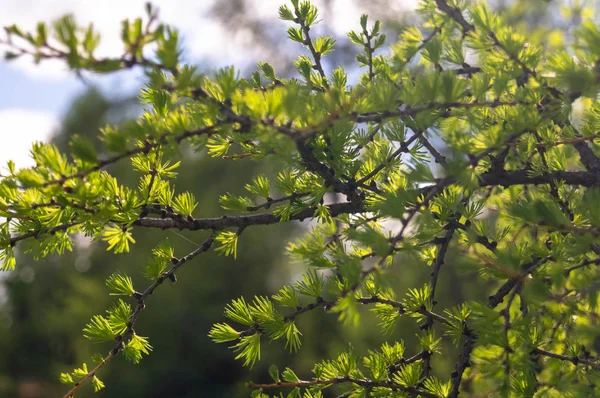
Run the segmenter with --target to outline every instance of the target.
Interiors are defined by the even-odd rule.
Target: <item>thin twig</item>
[[[595,362],[588,359],[564,355],[555,353],[541,349],[537,348],[532,351],[532,353],[556,359],[570,362],[576,365],[584,365],[592,367],[593,369],[600,370],[600,363]]]
[[[134,326],[142,310],[146,308],[145,300],[148,296],[152,295],[157,288],[167,279],[173,279],[177,270],[186,263],[198,255],[209,250],[214,240],[215,233],[213,232],[196,250],[179,259],[171,259],[175,263],[169,270],[165,272],[141,293],[134,294],[137,300],[137,304],[128,321],[126,330],[116,338],[117,344],[111,350],[108,355],[104,358],[103,362],[83,378],[77,382],[71,390],[65,394],[63,398],[69,398],[73,397],[75,392],[88,380],[95,375],[95,373],[111,359],[120,353],[130,336],[134,334]]]

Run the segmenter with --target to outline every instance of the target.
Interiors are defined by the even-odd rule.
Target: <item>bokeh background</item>
[[[285,255],[286,242],[310,227],[310,223],[256,227],[241,237],[238,260],[209,254],[197,258],[178,273],[179,282],[165,285],[148,300],[135,331],[149,338],[155,350],[138,365],[130,365],[121,356],[104,368],[99,376],[107,387],[96,395],[86,386],[78,397],[241,397],[250,395],[244,382],[270,380],[266,369],[274,362],[281,369],[290,365],[302,378],[309,378],[313,363],[351,345],[359,355],[385,341],[393,342],[403,336],[410,354],[414,349],[414,335],[419,331],[412,320],[403,321],[391,335],[384,336],[374,327],[375,318],[366,312],[357,328],[341,328],[332,314],[310,313],[298,320],[304,344],[299,354],[290,355],[279,342],[264,344],[262,360],[251,369],[243,368],[226,346],[213,344],[206,335],[212,324],[223,321],[222,309],[234,297],[272,294],[285,283],[298,277],[305,265],[291,263]],[[37,262],[21,253],[17,270],[0,275],[0,397],[36,398],[61,396],[67,390],[57,382],[59,373],[80,365],[96,352],[105,354],[111,346],[94,344],[83,338],[81,330],[92,315],[102,313],[113,302],[103,281],[114,271],[125,271],[142,285],[141,269],[152,247],[166,235],[180,255],[193,250],[205,237],[200,233],[136,230],[136,242],[129,254],[116,256],[106,252],[106,245],[79,238],[73,253]],[[122,72],[105,78],[86,74],[78,79],[60,62],[49,61],[35,66],[31,59],[24,58],[10,63],[0,62],[0,165],[13,158],[21,168],[33,165],[27,151],[34,140],[53,142],[66,152],[71,134],[87,135],[103,153],[96,133],[106,123],[117,124],[135,117],[142,111],[136,95],[144,80],[141,70]],[[271,62],[280,76],[294,76],[293,61],[304,49],[286,39],[287,23],[277,20],[277,8],[282,0],[154,1],[161,11],[161,20],[179,28],[184,38],[185,59],[207,73],[219,67],[235,65],[243,76],[248,76],[258,60]],[[38,20],[50,20],[70,12],[84,25],[92,21],[104,34],[98,54],[120,54],[119,33],[120,19],[143,16],[144,2],[137,0],[84,1],[80,0],[0,0],[0,25],[16,24],[30,30]],[[336,50],[324,60],[327,72],[343,64],[355,82],[360,72],[352,62],[359,49],[346,39],[346,32],[358,28],[361,13],[382,21],[390,46],[404,26],[420,22],[414,12],[415,0],[316,1],[322,21],[316,28],[317,34],[334,36],[337,40]],[[276,167],[244,161],[237,162],[213,159],[183,150],[178,156],[184,160],[177,183],[178,190],[191,190],[200,202],[194,216],[212,217],[222,215],[217,199],[224,192],[242,193],[244,184],[256,173],[276,174]],[[527,31],[532,40],[550,47],[562,45],[570,37],[557,35],[557,31],[576,27],[582,12],[593,11],[594,1],[491,1],[493,7],[504,12],[510,23]],[[485,287],[469,269],[466,259],[454,250],[449,257],[438,292],[445,307],[469,299],[485,299]],[[399,259],[400,266],[391,275],[399,292],[426,282],[430,270],[413,259]],[[138,177],[126,161],[109,169],[124,184],[135,185]],[[435,372],[446,379],[454,362],[436,362]],[[453,358],[453,347],[447,346],[446,358]],[[418,73],[420,67],[417,59],[412,66]]]

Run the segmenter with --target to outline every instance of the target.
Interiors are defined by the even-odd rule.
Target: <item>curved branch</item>
[[[62,185],[68,180],[85,177],[91,173],[102,169],[109,165],[116,163],[121,160],[142,153],[146,154],[151,150],[167,143],[169,139],[173,139],[177,143],[179,143],[187,138],[204,135],[210,135],[214,134],[216,129],[228,123],[224,121],[224,123],[208,126],[185,132],[176,136],[167,133],[162,135],[154,142],[146,142],[143,146],[131,149],[123,153],[106,159],[101,161],[97,164],[87,169],[82,170],[67,176],[63,176],[59,179],[45,182],[40,186],[45,187],[55,185]]]

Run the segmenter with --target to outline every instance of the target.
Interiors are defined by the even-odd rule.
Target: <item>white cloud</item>
[[[52,132],[58,125],[58,120],[52,113],[48,112],[15,108],[0,110],[0,135],[2,138],[2,145],[0,145],[0,166],[3,170],[8,160],[13,160],[16,164],[18,168],[29,167],[35,164],[30,156],[30,152],[31,144],[36,141],[46,141]]]

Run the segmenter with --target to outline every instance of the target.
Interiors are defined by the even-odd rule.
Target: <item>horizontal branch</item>
[[[536,348],[531,353],[545,356],[556,359],[570,362],[576,365],[580,364],[590,366],[596,370],[600,370],[600,363],[594,362],[590,360],[585,358],[581,358],[573,356],[567,356]]]
[[[533,145],[537,148],[544,148],[562,145],[573,145],[579,143],[588,141],[592,141],[600,139],[600,135],[596,134],[589,136],[582,136],[558,141],[550,142],[538,142]],[[517,142],[508,144],[511,146],[517,146],[521,144]]]
[[[192,230],[206,230],[210,229],[217,230],[233,227],[245,227],[255,225],[267,225],[281,222],[281,217],[271,212],[260,214],[233,216],[225,216],[218,218],[204,218],[190,219],[182,217],[174,218],[142,218],[136,221],[133,225],[152,228],[167,229],[172,228]],[[575,172],[559,171],[530,176],[529,171],[523,170],[503,171],[484,173],[480,176],[480,186],[491,186],[534,185],[547,184],[555,180],[561,180],[570,185],[579,185],[589,187],[600,186],[600,175],[589,172]],[[367,210],[362,203],[358,202],[353,203],[348,202],[327,206],[332,217],[342,214],[352,214],[366,212]],[[315,207],[309,207],[290,217],[289,220],[302,220],[314,218]],[[443,188],[455,182],[454,178],[449,177],[437,181],[435,185],[428,186],[421,188],[422,193],[427,193],[434,187]]]
[[[364,387],[381,387],[413,394],[418,394],[423,397],[437,398],[437,395],[433,394],[421,389],[414,387],[407,387],[388,381],[376,381],[368,379],[355,378],[347,376],[328,379],[320,379],[307,381],[301,380],[294,382],[280,382],[265,384],[248,383],[249,388],[260,388],[264,389],[277,388],[286,388],[321,386],[327,386],[337,384],[350,383]]]
[[[517,170],[515,171],[504,171],[483,173],[480,177],[481,182],[480,185],[485,186],[498,186],[527,185],[537,185],[548,184],[556,180],[564,181],[566,185],[578,185],[588,187],[596,187],[600,186],[600,174],[592,172],[576,171],[557,171],[539,174],[540,175],[531,175],[531,172],[527,170]]]
[[[312,194],[309,192],[302,193],[294,193],[290,195],[274,199],[269,197],[266,202],[256,205],[252,206],[248,206],[246,209],[247,211],[252,212],[262,209],[262,208],[267,209],[276,204],[286,201],[292,201]]]
[[[294,322],[297,316],[310,311],[320,308],[324,308],[327,312],[336,305],[338,299],[345,296],[342,296],[330,301],[324,300],[321,296],[317,297],[315,302],[302,306],[298,306],[294,311],[287,314],[283,317],[284,322]],[[361,297],[356,299],[357,302],[364,305],[373,304],[380,304],[392,306],[397,309],[401,315],[407,312],[405,306],[401,302],[376,296],[370,297]],[[450,321],[442,315],[429,311],[422,307],[412,312],[421,314],[428,317],[433,320],[445,325],[451,326]],[[259,323],[255,325],[247,329],[238,332],[239,338],[262,332]],[[393,370],[398,370],[401,364],[411,363],[407,360],[403,359],[389,369]],[[420,358],[416,356],[412,359],[416,360]]]
[[[172,228],[195,230],[219,230],[232,227],[244,227],[256,225],[266,225],[279,223],[282,221],[280,216],[271,212],[269,213],[235,216],[225,216],[217,218],[201,218],[197,219],[177,218],[142,218],[136,221],[134,225],[145,227],[165,229]],[[332,218],[341,214],[351,214],[365,212],[366,210],[362,204],[345,202],[346,203],[334,204],[327,206]],[[313,218],[316,208],[310,207],[294,215],[290,216],[289,220],[302,220]]]
[[[600,257],[598,257],[594,259],[587,259],[583,261],[579,264],[566,269],[565,271],[565,275],[569,277],[570,273],[578,269],[586,267],[590,265],[600,265]]]
[[[407,107],[403,109],[395,111],[391,111],[364,113],[350,113],[350,118],[356,122],[360,123],[369,122],[380,122],[383,120],[391,118],[410,117],[414,116],[424,111],[437,110],[462,109],[469,109],[474,108],[489,107],[493,108],[503,106],[530,105],[534,105],[528,102],[510,101],[492,101],[490,102],[453,102],[443,103],[433,102],[427,105],[418,107]]]
[[[42,234],[54,234],[61,231],[65,232],[70,228],[78,225],[83,224],[83,221],[72,221],[56,226],[52,228],[48,229],[43,228],[39,230],[30,231],[17,236],[11,237],[9,241],[10,246],[14,246],[18,242],[25,239],[32,237],[36,237]]]
[[[187,218],[177,214],[166,215],[169,218],[156,218],[144,217],[135,221],[134,225],[148,228],[167,229],[175,228],[182,230],[221,230],[227,228],[274,224],[282,222],[281,217],[272,212],[259,214],[232,216],[225,216],[217,218]],[[531,176],[527,170],[507,171],[500,171],[484,173],[480,175],[480,186],[488,186],[537,185],[550,183],[556,180],[561,180],[568,185],[578,185],[588,187],[595,187],[600,186],[600,177],[597,173],[578,171],[571,172],[565,171],[558,171]],[[350,214],[363,213],[368,211],[362,202],[357,201],[329,205],[328,209],[332,217],[344,214]],[[83,222],[69,222],[47,230],[42,229],[28,232],[10,238],[10,244],[14,245],[19,241],[42,234],[67,231]],[[440,190],[450,185],[456,181],[453,177],[436,180],[436,184],[420,188],[420,193],[424,195],[430,194],[432,189]],[[289,221],[298,220],[303,221],[314,217],[316,207],[309,207],[290,217]],[[481,241],[486,246],[490,246]]]

